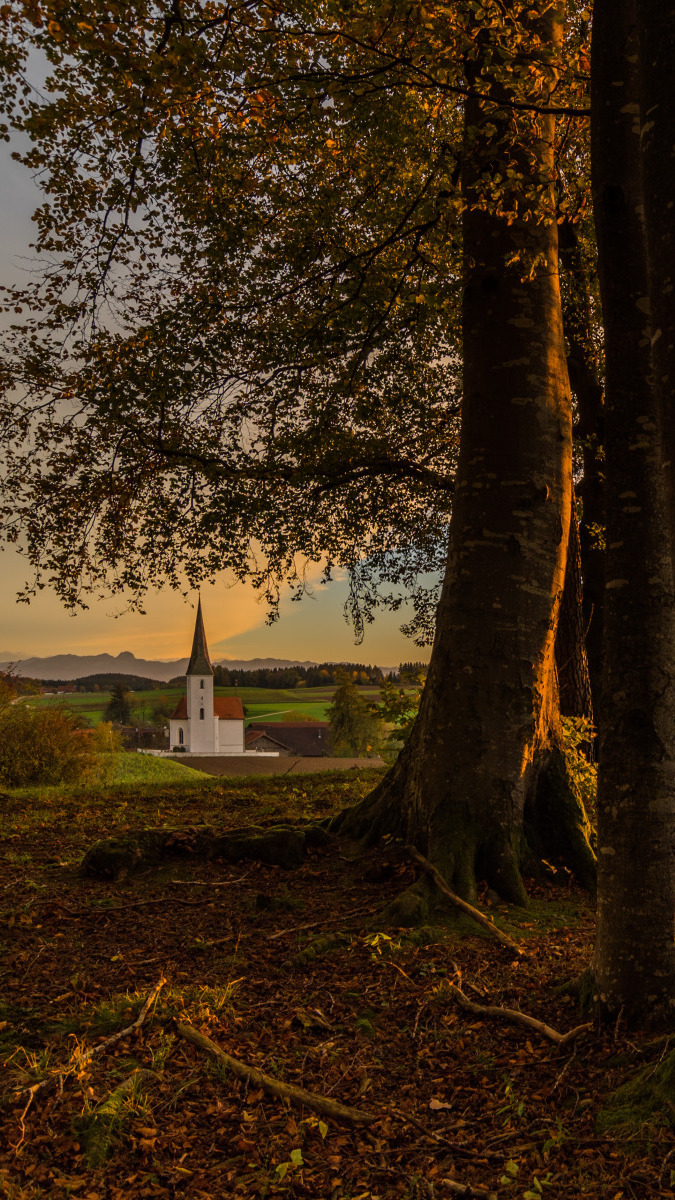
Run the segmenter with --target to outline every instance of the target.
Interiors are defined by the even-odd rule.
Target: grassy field
[[[246,710],[247,720],[291,721],[300,717],[309,717],[324,721],[335,689],[331,687],[279,689],[231,687],[216,689],[216,696],[239,697]],[[108,692],[39,696],[29,702],[36,706],[62,706],[96,725],[103,720],[110,696]],[[181,687],[166,688],[132,692],[132,711],[134,723],[153,724],[153,709],[160,704],[176,705],[184,691]],[[364,687],[359,689],[367,699],[377,700],[380,690],[375,687]]]
[[[141,785],[152,784],[180,786],[193,786],[197,780],[209,781],[212,777],[175,761],[135,752],[123,751],[103,756],[102,766],[106,786],[127,785]]]

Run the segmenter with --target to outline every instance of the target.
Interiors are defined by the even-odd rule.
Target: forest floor
[[[205,786],[1,797],[0,925],[4,960],[0,1010],[0,1197],[15,1200],[44,1196],[96,1200],[148,1197],[308,1197],[320,1200],[423,1200],[463,1194],[518,1200],[578,1196],[619,1199],[675,1196],[675,1139],[664,1117],[602,1133],[598,1118],[612,1092],[646,1066],[656,1074],[670,1044],[654,1034],[595,1028],[561,1048],[523,1028],[465,1012],[453,1000],[454,983],[476,1002],[520,1009],[565,1032],[581,1021],[574,1002],[559,986],[586,968],[592,945],[594,914],[590,899],[573,886],[532,888],[528,910],[483,906],[526,950],[520,959],[468,919],[441,913],[423,930],[391,929],[381,916],[384,904],[415,877],[416,868],[393,843],[359,855],[343,840],[312,850],[293,872],[252,862],[229,865],[184,858],[116,885],[82,877],[77,871],[83,852],[97,838],[129,829],[207,822],[224,827],[327,814],[372,788],[373,771],[288,779],[228,780]],[[201,1031],[242,1063],[372,1115],[366,1127],[340,1123],[307,1107],[288,1108],[258,1085],[244,1083],[180,1034],[178,1022]],[[106,1040],[132,1023],[160,982],[162,986],[139,1029],[113,1044]],[[31,1097],[21,1089],[45,1082]]]

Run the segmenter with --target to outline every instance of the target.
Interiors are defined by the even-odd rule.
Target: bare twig
[[[166,980],[161,979],[148,996],[136,1020],[126,1028],[114,1034],[103,1042],[92,1048],[85,1055],[86,1060],[98,1057],[112,1046],[134,1033],[144,1022],[152,1005],[156,1000]]]
[[[173,878],[170,883],[175,886],[200,886],[212,888],[228,887],[242,882],[252,873],[249,871],[242,876],[236,879],[224,881],[177,880]]]
[[[448,1146],[455,1152],[466,1157],[475,1157],[476,1152],[457,1146],[446,1137],[433,1131],[428,1128],[412,1114],[398,1109],[392,1105],[388,1105],[386,1109],[387,1114],[393,1116],[398,1120],[414,1126],[428,1138],[438,1144]],[[449,1132],[465,1128],[464,1124],[454,1124],[445,1128]],[[480,1154],[484,1157],[482,1150]]]
[[[365,912],[361,906],[351,910],[349,910],[338,917],[318,920],[304,924],[275,931],[267,936],[267,940],[274,940],[287,934],[291,934],[322,926],[339,924],[346,919],[358,914],[364,917],[373,915],[376,910],[369,910]]]
[[[135,1032],[144,1022],[165,981],[161,979],[147,998],[136,1020],[129,1026],[111,1036],[102,1043],[88,1049],[79,1058],[78,1067],[98,1057],[112,1046]],[[26,1103],[20,1118],[20,1123],[23,1129],[24,1119],[33,1101],[38,1095],[45,1094],[58,1086],[62,1089],[64,1079],[72,1072],[66,1072],[62,1070],[35,1084],[17,1093],[15,1099],[19,1102],[25,1099]]]
[[[167,896],[156,899],[134,901],[121,905],[84,906],[77,909],[69,909],[59,901],[54,902],[62,911],[71,916],[94,915],[100,917],[109,913],[129,910],[147,906],[162,905],[175,905],[193,907],[203,907],[203,901],[191,901],[172,896]]]
[[[471,1185],[459,1183],[459,1182],[449,1178],[444,1178],[439,1181],[439,1186],[445,1189],[455,1196],[465,1197],[469,1200],[472,1198],[485,1198],[485,1200],[494,1194],[481,1187],[475,1187]]]
[[[496,926],[490,919],[451,890],[436,867],[417,851],[415,847],[407,844],[406,851],[427,873],[431,877],[438,888],[454,905],[491,933],[500,943],[519,956],[524,955],[524,950],[515,941]]]
[[[305,1106],[326,1117],[356,1125],[370,1124],[376,1119],[374,1114],[351,1108],[329,1098],[271,1077],[231,1056],[209,1038],[190,1025],[177,1021],[175,1027],[179,1035],[210,1055],[225,1066],[240,1079],[261,1088],[280,1099],[293,1104]]]
[[[520,1011],[505,1007],[478,1004],[468,998],[457,985],[452,985],[451,995],[461,1007],[475,1015],[483,1017],[491,1017],[511,1023],[518,1024],[561,1047],[571,1042],[592,1028],[592,1023],[582,1024],[563,1034],[544,1023]]]

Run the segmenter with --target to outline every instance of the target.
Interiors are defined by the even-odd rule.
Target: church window
[[[184,745],[184,733],[183,728],[179,728],[178,733],[178,740],[180,745]]]
[[[200,688],[203,689],[204,687],[204,679],[200,680]]]
[[[204,709],[205,708],[200,708],[200,719],[203,720],[205,716]]]

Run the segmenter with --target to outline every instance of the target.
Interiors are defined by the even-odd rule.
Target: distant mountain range
[[[184,673],[189,661],[187,657],[172,662],[140,659],[130,652],[122,652],[116,656],[105,653],[96,655],[65,654],[46,657],[29,657],[15,663],[16,673],[29,678],[67,681],[96,674],[109,673],[138,676],[164,682]],[[313,661],[290,660],[270,658],[257,658],[250,660],[239,660],[221,659],[218,663],[231,669],[248,670],[282,668],[296,666],[310,667],[318,665]],[[0,662],[0,669],[6,669],[11,660],[8,654],[8,661]]]

